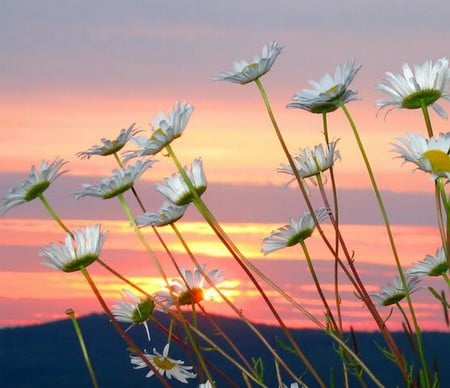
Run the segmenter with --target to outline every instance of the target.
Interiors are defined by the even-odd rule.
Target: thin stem
[[[349,112],[344,103],[340,101],[340,106],[344,113],[350,125],[362,156],[379,206],[388,236],[395,262],[406,296],[408,306],[414,326],[419,348],[422,348],[420,353],[422,366],[426,370],[428,370],[426,360],[423,354],[423,349],[420,330],[408,288],[404,272],[401,265],[395,242],[388,217],[374,174],[364,147],[355,124]],[[429,378],[427,373],[425,374],[428,386],[430,386]]]
[[[421,107],[424,117],[427,131],[429,137],[430,139],[433,135],[433,131],[430,117],[428,107],[424,102],[422,102]]]
[[[326,310],[327,320],[331,320],[332,328],[339,333],[339,329],[337,325],[332,312],[324,295],[319,281],[306,245],[304,241],[301,241],[300,244],[304,253],[307,264],[315,285],[320,298]]]
[[[88,283],[97,299],[111,322],[121,336],[126,342],[133,352],[137,354],[148,367],[153,371],[156,376],[165,387],[170,388],[170,384],[163,378],[159,372],[153,365],[142,351],[128,335],[123,329],[117,321],[114,316],[111,312],[96,286],[94,282],[90,276],[86,268],[81,267],[81,271]]]
[[[38,196],[44,206],[51,216],[58,224],[61,228],[73,238],[73,234],[70,230],[63,222],[56,213],[51,206],[42,193],[41,192]]]
[[[82,332],[79,325],[73,309],[70,308],[66,310],[66,314],[69,315],[74,327],[75,332],[77,336],[81,350],[91,379],[94,388],[98,388],[99,387],[95,373],[89,356]]]

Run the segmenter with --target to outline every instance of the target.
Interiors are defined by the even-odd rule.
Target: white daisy
[[[447,260],[444,248],[440,247],[436,252],[435,256],[428,255],[421,261],[417,263],[411,268],[406,271],[409,275],[418,276],[439,276],[444,274],[449,269]]]
[[[406,291],[404,288],[400,277],[396,277],[392,282],[385,286],[377,293],[371,294],[372,297],[379,306],[388,306],[397,303],[406,297]],[[406,275],[406,281],[407,289],[410,294],[416,291],[420,288],[418,285],[420,280],[414,276],[410,276]]]
[[[406,62],[403,66],[403,74],[395,74],[387,71],[385,83],[381,83],[377,85],[377,89],[390,97],[390,100],[379,100],[376,104],[382,109],[388,107],[396,108],[415,109],[421,108],[422,105],[431,106],[442,118],[447,118],[447,114],[443,109],[436,101],[442,98],[450,101],[450,96],[446,89],[450,78],[448,58],[441,58],[434,63],[430,60],[425,61],[422,65],[414,65],[413,70]]]
[[[339,151],[335,150],[337,141],[333,141],[328,144],[327,151],[322,144],[316,145],[312,151],[311,148],[299,149],[299,153],[292,157],[299,175],[304,178],[315,176],[329,169],[337,159],[340,159],[340,155]],[[290,165],[282,163],[278,171],[285,174],[294,175],[294,173]]]
[[[166,375],[169,380],[173,378],[183,383],[188,384],[188,379],[192,379],[196,377],[195,373],[189,372],[194,367],[183,365],[184,361],[171,359],[173,358],[168,357],[169,349],[169,343],[165,345],[162,354],[153,349],[153,355],[145,353],[145,356],[162,376]],[[130,360],[135,369],[140,369],[148,367],[143,360],[137,356],[130,356]],[[146,375],[147,379],[154,375],[154,371],[150,370]]]
[[[334,79],[330,74],[326,73],[320,81],[308,81],[314,88],[313,90],[305,89],[295,94],[291,103],[287,104],[286,108],[297,108],[306,110],[313,113],[325,113],[334,111],[338,108],[340,102],[347,103],[358,99],[356,91],[347,89],[362,65],[356,64],[354,60],[350,61],[346,61],[342,67],[338,65],[335,72]]]
[[[399,153],[399,157],[404,159],[404,163],[409,162],[416,164],[419,170],[431,173],[431,177],[433,180],[439,177],[443,177],[447,176],[447,172],[434,171],[428,158],[424,156],[424,153],[428,151],[435,150],[441,151],[447,154],[450,149],[450,133],[442,134],[441,132],[438,137],[434,136],[428,139],[420,135],[416,135],[408,132],[406,137],[399,137],[395,138],[402,144],[393,144],[393,148],[392,151]]]
[[[152,128],[152,135],[149,137],[143,136],[133,137],[132,141],[141,148],[135,151],[128,151],[124,153],[124,162],[126,162],[132,158],[150,155],[154,155],[177,138],[180,137],[186,126],[193,110],[192,105],[185,103],[176,102],[175,106],[171,109],[167,115],[163,112],[153,119]]]
[[[264,238],[261,250],[264,254],[267,254],[277,250],[295,245],[303,241],[307,238],[311,236],[316,225],[310,212],[306,211],[302,217],[297,221],[290,217],[289,224],[274,231],[273,230],[269,237]],[[321,208],[315,211],[315,213],[318,222],[323,221],[329,214],[329,209],[325,208]]]
[[[119,170],[113,170],[113,176],[103,179],[99,185],[84,184],[81,191],[77,192],[75,195],[77,199],[87,196],[91,196],[106,199],[114,197],[130,189],[138,178],[142,175],[144,171],[154,163],[153,159],[144,161],[138,160],[135,165]]]
[[[52,243],[40,251],[40,255],[47,260],[43,263],[50,267],[61,270],[65,272],[79,271],[81,267],[86,267],[95,261],[99,257],[102,246],[107,236],[107,232],[102,232],[100,224],[99,225],[88,226],[83,229],[75,231],[72,238],[71,234],[67,233],[64,243],[59,245]]]
[[[95,145],[86,151],[83,151],[76,154],[78,156],[82,159],[89,159],[92,155],[107,156],[116,153],[121,150],[132,137],[140,131],[138,129],[134,129],[135,123],[134,123],[127,129],[121,129],[120,134],[116,138],[112,140],[104,138],[100,139],[103,145]]]
[[[269,71],[278,56],[282,52],[282,47],[276,42],[271,42],[271,43],[263,47],[261,56],[255,55],[252,62],[248,62],[244,60],[237,61],[233,63],[233,70],[228,72],[223,72],[213,79],[218,80],[228,81],[233,83],[246,84],[257,79]]]
[[[170,292],[164,291],[157,292],[155,295],[164,301],[163,303],[168,307],[175,304],[182,305],[189,305],[198,303],[205,299],[205,294],[211,287],[207,280],[201,272],[205,272],[206,264],[201,265],[201,270],[197,267],[192,271],[180,268],[182,279],[173,279],[170,283]],[[223,272],[219,269],[215,269],[207,272],[207,278],[215,285],[216,285],[224,281]]]
[[[138,226],[145,226],[149,225],[158,226],[163,226],[171,224],[175,222],[181,218],[184,214],[188,206],[189,205],[178,206],[167,200],[163,204],[158,213],[153,213],[147,212],[135,218]]]
[[[131,327],[137,324],[142,324],[146,331],[149,342],[150,340],[150,334],[147,322],[152,316],[153,311],[155,307],[155,303],[151,297],[147,297],[142,299],[133,294],[130,290],[122,289],[123,299],[118,301],[113,307],[111,311],[117,321],[131,323]]]
[[[169,178],[165,178],[163,184],[156,184],[156,189],[170,201],[179,206],[187,205],[192,201],[193,197],[188,186],[180,173],[175,173]],[[207,187],[206,177],[204,173],[201,158],[198,158],[193,161],[190,171],[185,167],[184,169],[186,173],[197,193],[200,197],[204,193]]]
[[[4,214],[7,211],[14,207],[33,200],[43,193],[57,177],[67,172],[68,170],[60,171],[61,167],[68,162],[62,160],[58,157],[54,162],[50,163],[46,161],[42,161],[40,171],[33,165],[26,181],[22,183],[18,186],[13,188],[2,198],[3,204],[0,210],[0,215]]]

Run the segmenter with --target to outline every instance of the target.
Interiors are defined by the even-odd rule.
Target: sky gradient
[[[291,152],[323,142],[321,116],[285,107],[296,91],[309,87],[308,80],[317,79],[352,57],[363,66],[352,85],[362,99],[348,105],[365,143],[390,215],[402,262],[406,267],[435,252],[439,245],[433,201],[434,188],[430,178],[393,158],[391,142],[408,131],[425,134],[423,120],[419,111],[397,111],[376,115],[375,101],[384,97],[374,90],[386,71],[399,72],[404,61],[413,64],[450,55],[443,44],[450,40],[447,17],[450,5],[443,1],[413,2],[391,1],[387,7],[375,1],[321,2],[313,6],[303,1],[225,1],[35,1],[4,1],[0,17],[1,81],[0,102],[0,195],[26,178],[31,165],[60,156],[69,161],[70,172],[57,180],[47,196],[63,219],[73,228],[101,221],[114,237],[105,244],[104,259],[134,279],[151,293],[162,285],[127,225],[116,201],[74,200],[72,195],[84,183],[94,183],[109,175],[115,161],[96,158],[86,162],[74,155],[96,143],[103,137],[112,138],[133,122],[146,131],[153,115],[169,110],[176,101],[188,101],[195,109],[185,133],[172,146],[184,165],[201,155],[210,187],[203,197],[236,243],[254,263],[286,288],[319,318],[323,312],[311,286],[301,251],[294,247],[266,257],[260,253],[261,240],[293,217],[298,217],[307,209],[293,185],[286,187],[287,177],[275,171],[285,161],[255,85],[244,86],[211,81],[219,72],[229,70],[233,61],[243,58],[250,59],[267,43],[275,39],[285,48],[270,72],[262,78],[276,116]],[[41,265],[39,250],[52,241],[61,241],[64,237],[37,201],[11,210],[0,221],[0,326],[35,323],[64,317],[64,309],[71,307],[81,314],[99,310],[80,274],[62,274]],[[329,115],[330,136],[337,139],[342,158],[336,165],[341,204],[342,229],[370,292],[375,292],[396,274],[379,212],[350,129],[341,111]],[[224,269],[227,280],[223,288],[241,309],[258,322],[272,322],[265,308],[258,302],[254,290],[192,208],[180,224],[200,262]],[[157,164],[143,176],[137,187],[149,209],[157,210],[162,200],[152,186],[175,170],[170,160],[159,156]],[[424,290],[414,295],[420,322],[428,329],[446,330],[441,311]],[[332,298],[331,260],[316,234],[308,242],[326,292]],[[344,282],[345,309],[356,329],[372,328],[364,311]],[[99,267],[92,270],[109,303],[120,297],[121,286]],[[309,323],[274,293],[270,293],[289,325],[304,326]],[[163,232],[182,264],[191,267],[188,259],[170,233]],[[435,132],[448,131],[448,122],[432,113]],[[212,312],[225,312],[221,304],[209,303]],[[392,327],[401,327],[393,316]],[[438,281],[429,285],[444,287]],[[156,253],[165,257],[158,247]]]

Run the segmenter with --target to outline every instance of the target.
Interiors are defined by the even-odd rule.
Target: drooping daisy
[[[339,106],[340,102],[347,103],[358,99],[356,91],[348,89],[350,84],[361,67],[361,64],[356,64],[354,60],[350,60],[345,62],[342,67],[338,65],[335,72],[334,79],[330,74],[326,73],[320,81],[308,81],[315,89],[305,89],[295,94],[291,103],[287,104],[286,108],[297,108],[306,110],[313,113],[327,113],[336,110]]]
[[[154,155],[177,138],[180,137],[186,127],[193,110],[192,105],[185,103],[176,102],[175,106],[171,109],[167,115],[163,112],[153,119],[152,126],[152,133],[151,137],[143,136],[132,137],[132,141],[141,149],[133,151],[128,151],[124,153],[124,163],[133,158],[150,155]]]
[[[390,100],[380,100],[375,104],[382,109],[388,107],[397,108],[414,109],[418,109],[424,106],[430,106],[443,118],[447,119],[447,114],[437,102],[441,97],[450,101],[450,96],[446,89],[450,79],[449,64],[447,58],[441,58],[434,63],[430,60],[425,61],[422,65],[414,65],[413,70],[406,62],[403,66],[403,74],[398,74],[387,72],[385,82],[377,85],[377,89],[390,97]]]
[[[375,302],[380,306],[388,306],[397,303],[406,297],[406,291],[399,276],[397,277],[392,282],[385,286],[377,293],[371,295]],[[418,284],[419,284],[419,279],[414,276],[410,276],[406,276],[407,289],[410,294],[416,291],[420,288]]]
[[[170,201],[179,206],[187,205],[192,201],[193,197],[191,191],[180,173],[175,173],[169,178],[165,178],[163,184],[156,184],[156,189]],[[206,177],[204,173],[201,158],[197,158],[193,162],[190,170],[185,167],[184,169],[186,173],[197,193],[200,197],[204,193],[207,187]]]
[[[65,241],[62,245],[52,243],[41,250],[39,255],[47,260],[43,263],[50,267],[61,270],[65,272],[71,272],[76,271],[93,263],[99,257],[102,246],[107,236],[107,232],[101,232],[101,225],[92,225],[80,230],[76,230],[73,234],[73,238],[68,232],[66,235]]]
[[[158,213],[147,212],[135,218],[138,226],[145,226],[149,225],[158,226],[163,226],[171,224],[175,222],[181,218],[184,214],[188,206],[189,205],[178,206],[167,200],[165,200],[160,209]]]
[[[76,154],[78,156],[82,159],[88,159],[92,156],[96,155],[103,156],[107,156],[119,152],[133,136],[139,132],[139,130],[134,128],[135,126],[135,122],[127,129],[121,129],[120,133],[116,138],[112,140],[104,138],[100,138],[103,145],[94,145],[89,149],[87,151],[83,151]]]
[[[60,171],[63,165],[64,165],[68,162],[62,160],[64,159],[57,158],[54,162],[50,163],[46,161],[42,161],[40,171],[33,165],[26,181],[22,183],[18,186],[13,188],[2,198],[3,204],[0,209],[0,215],[4,214],[7,211],[14,207],[33,200],[42,194],[56,178],[68,171],[68,170]]]
[[[309,148],[300,149],[298,154],[294,155],[293,158],[297,171],[302,178],[306,178],[314,176],[329,169],[337,159],[340,159],[340,155],[339,151],[335,150],[337,141],[333,141],[328,144],[327,151],[322,144],[316,145],[313,150]],[[285,174],[294,175],[294,173],[290,165],[282,163],[278,171]]]
[[[264,238],[261,250],[264,254],[267,254],[277,250],[295,245],[303,241],[307,238],[311,236],[316,225],[310,212],[306,211],[302,217],[297,221],[290,217],[289,224],[288,224],[278,229],[273,231],[269,237]],[[329,214],[329,209],[325,208],[320,208],[314,212],[318,222],[325,220]]]
[[[81,191],[80,191],[75,194],[77,199],[87,196],[91,196],[106,199],[114,197],[130,189],[138,178],[142,175],[144,171],[154,163],[153,159],[144,161],[138,160],[135,165],[119,170],[113,170],[113,176],[103,179],[99,185],[84,184]]]
[[[191,366],[185,366],[183,360],[175,360],[169,357],[168,358],[169,348],[169,343],[165,345],[162,355],[154,347],[153,352],[154,354],[145,354],[146,357],[160,374],[167,377],[170,381],[173,378],[183,383],[188,384],[188,379],[192,379],[196,377],[195,373],[189,372],[194,368]],[[143,360],[138,356],[131,355],[130,360],[135,369],[140,369],[148,367]],[[150,370],[146,375],[147,379],[154,375],[154,371]]]
[[[170,283],[170,292],[164,291],[157,292],[155,295],[162,300],[164,304],[168,307],[175,304],[182,305],[191,305],[200,302],[205,299],[205,294],[207,290],[211,288],[210,284],[202,273],[207,265],[203,264],[200,270],[197,266],[193,271],[180,268],[182,279],[173,279]],[[207,277],[211,283],[215,286],[222,282],[224,279],[222,270],[218,269],[213,269],[207,273]]]
[[[434,181],[438,177],[443,177],[447,176],[447,172],[438,171],[434,171],[429,159],[424,154],[428,151],[436,150],[441,151],[447,154],[450,149],[450,133],[445,134],[441,133],[437,136],[434,136],[428,139],[420,135],[416,135],[408,132],[406,137],[399,137],[395,138],[402,144],[393,144],[393,147],[392,151],[399,153],[399,157],[404,159],[404,162],[410,162],[416,165],[418,169],[426,172],[431,173],[431,177]]]
[[[150,297],[147,297],[142,299],[138,297],[131,291],[125,289],[122,290],[123,296],[123,300],[118,300],[116,304],[113,306],[111,311],[117,321],[131,323],[131,325],[127,330],[133,326],[141,323],[145,328],[149,342],[150,340],[150,334],[147,322],[151,317],[155,306],[154,300]]]
[[[410,275],[417,276],[439,276],[444,274],[449,269],[447,260],[444,248],[440,247],[436,252],[435,256],[428,255],[421,261],[417,263],[411,268],[405,271]]]
[[[248,62],[245,60],[240,60],[233,63],[233,70],[228,72],[222,72],[213,80],[228,81],[233,83],[246,84],[256,80],[268,72],[283,49],[277,42],[271,42],[271,43],[263,47],[261,55],[255,55],[252,62]]]

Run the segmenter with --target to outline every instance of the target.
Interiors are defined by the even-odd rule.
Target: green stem
[[[401,265],[395,242],[388,217],[373,171],[364,147],[355,124],[349,112],[344,103],[341,100],[339,103],[351,127],[359,149],[363,158],[369,177],[371,183],[380,209],[394,257],[395,262],[406,296],[408,306],[414,326],[416,337],[418,342],[422,367],[424,368],[428,386],[430,386],[429,376],[426,372],[428,369],[425,357],[423,351],[420,328],[418,324],[411,298],[408,288],[404,272]]]
[[[334,331],[339,332],[339,329],[326,299],[324,295],[319,281],[306,245],[304,241],[301,241],[300,244],[304,253],[307,264],[315,285],[320,298],[326,310],[327,321],[330,320]]]
[[[133,352],[137,354],[148,367],[153,371],[155,375],[165,387],[170,388],[170,384],[163,378],[159,372],[148,359],[142,351],[128,335],[123,329],[117,321],[104,300],[94,282],[90,276],[86,268],[81,267],[81,271],[103,309],[110,321],[128,345]]]
[[[93,387],[97,388],[99,387],[95,373],[88,353],[86,345],[84,340],[83,335],[74,312],[73,309],[70,308],[66,310],[66,314],[70,317],[74,327],[84,359],[91,379]]]
[[[431,123],[431,121],[428,108],[426,104],[423,102],[422,101],[421,107],[424,117],[428,136],[430,139],[433,135],[433,131]]]
[[[63,222],[56,213],[51,206],[42,193],[38,195],[38,197],[44,206],[51,216],[58,224],[61,228],[73,238],[73,234],[70,230]]]

